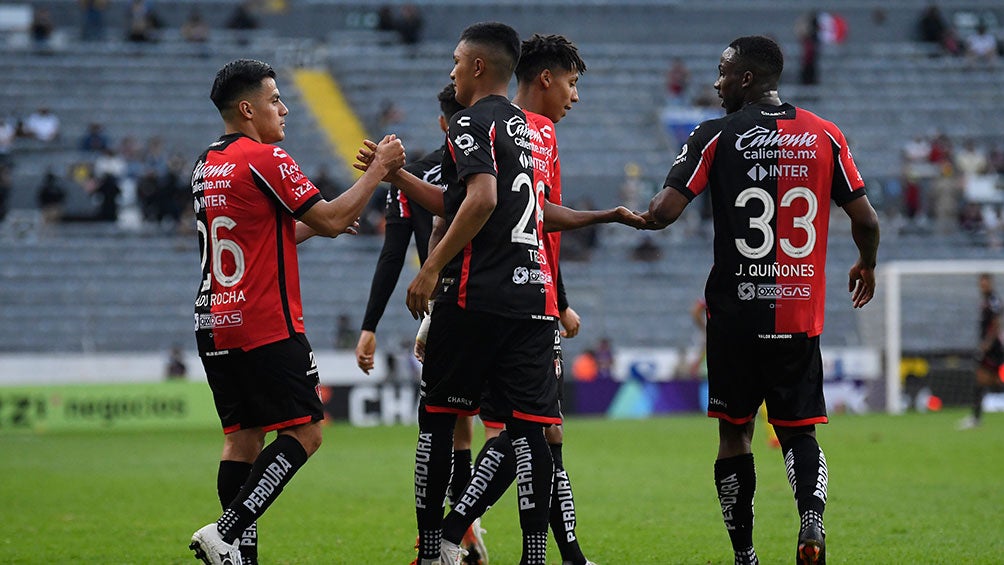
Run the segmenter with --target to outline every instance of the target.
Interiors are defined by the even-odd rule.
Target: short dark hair
[[[783,55],[779,46],[773,39],[765,36],[744,36],[733,40],[728,46],[736,50],[739,60],[739,70],[752,70],[758,79],[775,83],[779,80],[783,69]]]
[[[456,99],[456,91],[454,83],[451,83],[446,85],[438,95],[437,98],[439,102],[442,114],[448,121],[456,113],[464,109],[464,106],[459,103]]]
[[[211,99],[217,108],[222,112],[247,93],[260,87],[262,80],[268,77],[275,79],[277,74],[270,65],[261,61],[249,59],[238,59],[227,64],[217,72],[210,95]]]
[[[519,82],[530,82],[545,69],[561,69],[567,71],[576,71],[580,73],[586,72],[586,66],[579,54],[576,46],[562,35],[546,35],[534,34],[531,38],[522,42],[520,58],[515,70],[516,77]]]
[[[461,34],[460,41],[484,46],[490,49],[496,56],[494,62],[498,67],[500,78],[507,79],[512,76],[520,57],[520,41],[518,33],[511,27],[505,24],[497,22],[480,22],[467,27]]]

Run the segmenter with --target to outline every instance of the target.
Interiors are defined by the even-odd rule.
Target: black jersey
[[[442,172],[447,187],[444,198],[446,218],[451,224],[466,195],[466,179],[477,173],[491,174],[497,178],[497,205],[486,223],[468,245],[446,265],[442,272],[440,301],[452,301],[462,308],[518,318],[554,318],[545,314],[548,294],[554,292],[554,281],[545,263],[543,268],[540,261],[542,253],[544,188],[542,182],[535,186],[532,150],[537,130],[528,126],[525,113],[504,97],[493,95],[481,99],[470,107],[455,114],[450,123]]]
[[[715,237],[714,261],[705,292],[710,317],[723,316],[749,331],[772,336],[804,333],[811,337],[822,333],[825,301],[825,266],[830,200],[841,206],[864,194],[864,185],[842,133],[835,125],[807,111],[785,103],[780,106],[753,104],[726,116],[704,122],[695,128],[673,165],[664,183],[691,199],[709,187],[711,195]]]
[[[433,217],[432,213],[411,200],[398,188],[392,185],[388,192],[385,215],[387,224],[384,235],[384,241],[371,284],[370,292],[361,327],[364,331],[375,331],[398,281],[407,253],[407,249],[413,236],[420,263],[424,264],[427,257],[429,239],[431,234]],[[442,186],[441,173],[442,157],[445,151],[445,145],[414,162],[405,165],[404,169],[421,179],[436,185]]]
[[[419,205],[409,199],[404,192],[394,185],[387,191],[385,217],[388,223],[400,222],[427,221],[431,222],[431,214]],[[445,187],[441,175],[442,160],[445,149],[445,145],[417,160],[404,166],[405,170],[426,182],[436,185]]]
[[[981,307],[979,330],[980,340],[986,339],[994,326],[995,319],[999,318],[1004,310],[1004,305],[1000,299],[995,293],[992,292],[983,296]]]

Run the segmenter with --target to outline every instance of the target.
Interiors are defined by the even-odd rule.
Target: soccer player
[[[586,68],[575,45],[561,35],[535,35],[522,43],[520,60],[516,68],[517,92],[513,102],[525,111],[528,121],[536,127],[543,143],[535,154],[535,163],[545,185],[545,196],[548,202],[561,206],[560,164],[554,125],[560,121],[578,100],[577,81]],[[503,435],[505,413],[489,393],[482,398],[480,414],[486,430],[486,439],[475,468],[483,467],[478,483],[462,498],[455,498],[454,509],[444,520],[443,535],[445,541],[460,544],[465,533],[472,527],[477,534],[480,525],[474,522],[499,499],[515,478],[516,472],[513,455]],[[554,464],[550,513],[550,525],[565,565],[585,565],[589,563],[580,549],[575,531],[574,499],[568,474],[564,469],[562,455],[563,428],[561,424],[553,424],[545,429]],[[559,384],[559,399],[562,379],[560,337],[574,337],[580,326],[579,316],[568,306],[559,271],[556,308],[564,331],[555,336],[556,374]],[[560,232],[548,232],[544,244],[546,260],[553,270],[559,270]]]
[[[356,220],[383,177],[404,165],[405,154],[400,141],[388,135],[376,146],[371,167],[352,187],[333,201],[325,201],[286,151],[272,144],[283,140],[287,108],[281,99],[272,67],[260,61],[241,59],[227,64],[217,73],[210,96],[222,116],[226,132],[198,158],[191,178],[200,245],[202,274],[195,302],[195,328],[198,347],[225,436],[217,480],[219,498],[224,510],[220,518],[195,532],[190,545],[197,558],[210,565],[257,564],[256,522],[302,465],[321,446],[323,410],[318,393],[318,371],[305,333],[300,295],[296,244],[317,234],[329,237],[355,232]],[[265,447],[265,436],[275,430],[276,438]]]
[[[859,257],[848,273],[852,307],[863,307],[874,295],[879,225],[842,132],[831,122],[780,100],[777,88],[783,65],[782,52],[773,40],[757,35],[734,39],[721,55],[715,87],[728,115],[698,124],[674,162],[661,191],[653,198],[645,215],[656,229],[672,224],[691,200],[707,190],[710,194],[714,216],[714,263],[706,285],[709,400],[708,415],[719,420],[719,448],[714,474],[724,522],[732,543],[737,564],[758,563],[753,544],[753,502],[756,480],[751,444],[756,410],[766,400],[770,423],[775,426],[801,521],[796,553],[797,563],[825,564],[825,534],[823,516],[827,495],[827,465],[815,435],[815,425],[827,423],[819,342],[825,307],[825,265],[830,199],[847,213]]]
[[[419,564],[459,563],[461,552],[457,545],[440,542],[443,505],[449,479],[454,425],[457,415],[476,414],[484,383],[507,406],[506,426],[517,464],[518,498],[523,539],[523,564],[545,563],[552,462],[542,427],[559,421],[553,349],[557,312],[547,294],[554,292],[552,276],[543,256],[544,223],[551,229],[569,229],[606,221],[644,221],[625,209],[581,212],[545,203],[543,183],[535,183],[533,146],[539,133],[527,125],[526,115],[504,97],[521,50],[515,30],[501,23],[479,23],[465,29],[455,50],[452,76],[459,101],[466,109],[454,115],[448,131],[448,152],[442,167],[447,186],[445,193],[403,171],[390,180],[432,212],[446,217],[449,227],[408,288],[407,305],[417,319],[428,314],[428,301],[439,280],[440,288],[425,348],[415,472],[416,507],[419,529]],[[371,157],[361,150],[362,169]]]
[[[355,351],[358,366],[367,374],[373,369],[376,346],[376,329],[395,287],[403,265],[408,244],[413,235],[420,263],[424,263],[429,249],[429,238],[432,227],[432,214],[424,208],[408,199],[407,195],[392,184],[387,196],[385,217],[386,221],[385,238],[373,277],[368,301],[363,319],[361,331]],[[441,166],[446,144],[405,167],[404,169],[427,182],[441,186]],[[463,108],[456,102],[454,86],[450,83],[438,95],[441,114],[438,121],[441,130],[446,133],[449,121],[453,114]]]
[[[974,388],[972,414],[959,423],[959,429],[970,429],[981,425],[983,400],[989,390],[999,390],[1002,383],[1002,369],[1004,365],[1004,345],[1001,340],[1001,316],[1004,306],[995,292],[992,275],[985,273],[979,276],[978,281],[981,297],[979,332],[979,342],[977,350],[976,384]]]

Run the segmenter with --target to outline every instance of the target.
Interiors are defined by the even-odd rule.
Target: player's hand
[[[643,229],[647,226],[648,222],[645,218],[638,214],[623,206],[619,206],[613,211],[615,212],[616,222],[638,229]]]
[[[651,211],[646,211],[637,215],[644,221],[643,225],[639,227],[639,229],[650,230],[657,230],[664,229],[668,224],[663,223],[655,220],[652,216]]]
[[[849,270],[849,284],[848,289],[851,294],[852,304],[854,308],[859,308],[864,306],[873,298],[876,285],[874,267],[867,267],[860,260]]]
[[[579,332],[581,324],[581,317],[570,307],[569,307],[559,313],[559,320],[562,327],[560,334],[563,337],[570,338],[574,338]]]
[[[376,345],[376,337],[374,332],[366,330],[362,330],[355,350],[357,365],[367,376],[374,367],[374,360]]]
[[[352,225],[346,227],[339,235],[345,234],[352,235],[357,235],[360,227],[359,220],[355,220]]]
[[[430,311],[430,315],[423,318],[415,338],[414,353],[415,358],[421,363],[424,363],[425,347],[430,326],[431,326],[431,311],[434,304],[430,302],[429,307]]]
[[[403,145],[393,134],[384,137],[379,144],[367,139],[363,141],[363,147],[359,148],[356,158],[357,162],[353,163],[353,167],[364,172],[372,166],[379,166],[385,168],[386,172],[382,180],[392,183],[398,171],[406,162],[406,156]]]
[[[409,285],[407,290],[406,303],[409,310],[416,320],[420,319],[426,316],[430,313],[429,302],[438,280],[438,273],[430,273],[423,267]]]

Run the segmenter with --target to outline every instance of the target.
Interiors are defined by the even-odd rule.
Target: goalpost
[[[891,262],[881,267],[878,274],[879,292],[884,293],[885,299],[884,312],[886,411],[893,414],[902,412],[902,384],[900,374],[903,340],[903,326],[902,296],[904,278],[925,275],[935,276],[944,275],[972,275],[971,286],[976,287],[976,276],[982,273],[1004,274],[1004,260],[906,260]],[[970,308],[975,326],[976,304],[971,304]],[[933,323],[951,324],[955,320],[934,320]]]

